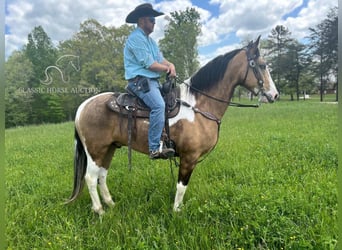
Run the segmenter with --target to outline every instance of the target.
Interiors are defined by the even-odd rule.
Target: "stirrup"
[[[157,150],[155,151],[151,151],[150,154],[150,159],[167,159],[172,157],[176,154],[175,153],[174,149],[170,148],[165,148],[161,151]]]

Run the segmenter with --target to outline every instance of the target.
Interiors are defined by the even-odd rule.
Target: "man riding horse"
[[[128,80],[128,90],[140,98],[151,110],[149,120],[148,140],[150,156],[151,160],[161,158],[165,159],[173,156],[175,152],[173,148],[166,148],[166,146],[160,146],[162,133],[164,127],[165,117],[165,103],[160,91],[159,79],[161,72],[166,72],[171,77],[175,77],[176,73],[175,66],[163,57],[157,44],[149,35],[153,32],[155,23],[155,17],[165,14],[154,10],[151,4],[147,3],[137,6],[126,18],[126,23],[137,23],[136,29],[129,35],[124,48],[124,57],[125,79]]]

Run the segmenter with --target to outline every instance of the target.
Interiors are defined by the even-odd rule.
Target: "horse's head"
[[[255,95],[261,94],[260,97],[260,101],[264,102],[268,102],[273,103],[279,96],[279,94],[272,79],[266,64],[265,60],[260,56],[259,45],[260,35],[254,43],[252,40],[244,50],[246,54],[247,60],[247,67],[245,75],[243,80],[242,85],[249,90]]]

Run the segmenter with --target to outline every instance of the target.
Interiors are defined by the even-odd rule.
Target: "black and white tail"
[[[78,197],[82,190],[84,185],[84,178],[86,173],[87,165],[87,156],[84,147],[77,131],[75,127],[75,145],[74,166],[74,185],[72,194],[68,200],[67,199],[66,203],[69,203],[73,201]]]

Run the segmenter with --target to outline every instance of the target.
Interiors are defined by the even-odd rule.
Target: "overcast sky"
[[[175,11],[184,10],[188,7],[194,7],[201,14],[202,33],[199,39],[199,47],[200,59],[202,63],[219,55],[241,46],[240,41],[246,38],[256,38],[260,33],[264,39],[276,25],[283,25],[290,29],[293,37],[301,41],[308,33],[308,27],[314,27],[324,19],[331,8],[338,5],[338,0],[214,0],[209,1],[197,0],[151,1],[129,0],[35,0],[30,1],[24,0],[6,0],[6,17],[5,46],[6,58],[15,50],[21,49],[27,42],[27,36],[35,26],[41,25],[47,34],[56,45],[60,41],[70,39],[79,29],[80,23],[93,17],[103,25],[119,27],[123,24],[128,13],[141,3],[148,2],[152,3],[154,8],[166,14]],[[164,15],[157,18],[155,31],[151,36],[157,40],[163,37],[163,31],[168,22]]]

